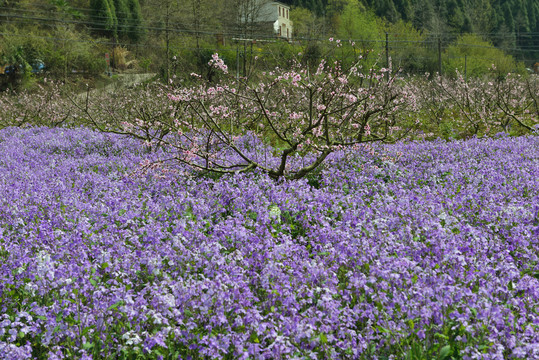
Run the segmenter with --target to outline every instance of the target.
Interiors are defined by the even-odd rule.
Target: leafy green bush
[[[518,68],[517,64],[511,56],[506,54],[501,50],[496,48],[489,42],[481,39],[478,35],[470,34],[464,34],[458,38],[456,42],[448,47],[444,53],[443,58],[443,66],[447,74],[455,74],[455,70],[462,74],[466,73],[467,76],[474,77],[480,77],[488,74],[492,69],[496,69],[497,73],[504,74],[515,72]]]

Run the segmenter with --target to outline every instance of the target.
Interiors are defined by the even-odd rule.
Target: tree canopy
[[[538,58],[539,51],[539,0],[358,0],[358,2],[374,12],[377,16],[393,23],[401,20],[413,23],[418,30],[443,32],[452,36],[452,40],[465,33],[475,33],[495,46],[511,52],[518,58]],[[290,5],[307,8],[318,16],[325,16],[338,6],[342,11],[348,1],[344,0],[280,0]]]

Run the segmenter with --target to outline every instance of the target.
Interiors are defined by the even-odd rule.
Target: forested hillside
[[[517,54],[522,58],[537,57],[539,46],[539,0],[359,0],[358,2],[374,12],[378,16],[394,23],[400,20],[412,23],[416,29],[433,33],[438,33],[448,37],[464,33],[473,33],[478,34],[490,41],[496,46]],[[283,3],[308,9],[320,17],[328,16],[333,17],[349,3],[354,2],[350,0],[282,0]]]
[[[346,45],[339,54],[339,60],[350,60],[359,55],[381,66],[392,63],[408,73],[454,73],[455,69],[473,76],[481,76],[494,66],[500,72],[530,72],[539,61],[539,0],[281,0],[291,6],[290,19],[293,24],[292,40],[280,39],[277,34],[257,32],[256,13],[266,0],[20,0],[0,0],[0,89],[31,84],[44,73],[51,78],[58,78],[66,82],[92,79],[106,73],[110,75],[118,71],[157,72],[165,81],[194,72],[211,79],[212,75],[207,66],[212,54],[218,51],[232,71],[245,75],[253,70],[255,59],[265,68],[282,64],[301,54],[301,61],[313,63],[321,59],[328,50],[327,40],[332,37],[343,41]]]

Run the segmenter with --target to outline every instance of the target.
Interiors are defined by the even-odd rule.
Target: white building
[[[293,29],[293,25],[290,19],[290,8],[288,5],[275,1],[268,2],[265,2],[261,7],[255,22],[262,24],[271,24],[273,28],[274,34],[281,38],[285,38],[289,40],[292,38]]]

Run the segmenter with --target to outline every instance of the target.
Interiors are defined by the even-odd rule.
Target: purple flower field
[[[305,180],[279,182],[259,173],[214,178],[190,176],[188,170],[157,168],[142,174],[140,164],[151,159],[138,141],[84,129],[6,128],[0,131],[0,358],[9,359],[539,359],[539,136],[405,143],[331,154],[321,171]],[[386,161],[379,154],[399,160]]]

